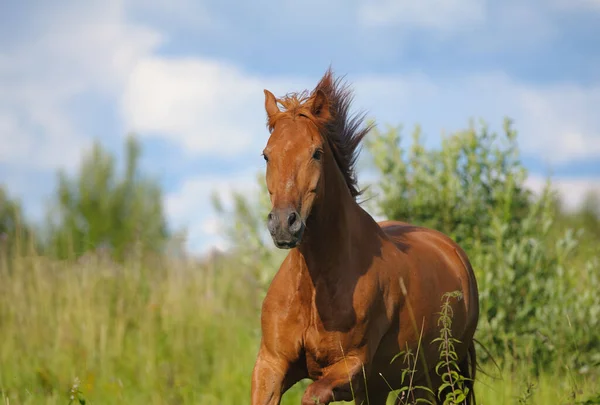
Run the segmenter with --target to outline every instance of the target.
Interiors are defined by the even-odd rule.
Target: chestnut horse
[[[436,393],[442,381],[434,370],[439,358],[438,345],[431,342],[441,334],[438,322],[443,294],[459,290],[463,299],[449,301],[453,311],[452,336],[462,342],[456,345],[457,363],[471,391],[475,373],[475,349],[473,339],[479,316],[477,285],[472,268],[464,251],[448,237],[437,231],[394,221],[376,222],[355,200],[360,195],[354,169],[360,142],[371,128],[362,126],[362,117],[348,114],[352,94],[329,69],[311,93],[290,94],[280,99],[265,89],[265,106],[271,135],[263,154],[266,161],[266,181],[272,205],[268,218],[268,228],[276,247],[290,250],[273,279],[263,303],[261,320],[262,338],[252,376],[251,404],[256,405],[279,404],[283,393],[300,380],[306,378],[313,380],[303,395],[302,405],[356,400],[356,404],[384,405],[391,390],[401,388],[402,360],[391,361],[400,351],[420,349],[413,385],[429,386]],[[422,395],[426,391],[414,390],[414,394]],[[474,396],[468,395],[469,404],[474,402]]]

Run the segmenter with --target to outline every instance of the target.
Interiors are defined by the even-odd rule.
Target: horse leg
[[[274,357],[261,347],[252,373],[251,394],[251,405],[279,405],[286,385],[290,385],[288,373],[290,370],[290,364],[285,359]]]
[[[467,380],[464,383],[465,387],[469,390],[466,403],[470,405],[472,404],[475,405],[476,403],[475,395],[474,390],[474,385],[476,373],[476,368],[477,364],[476,359],[476,353],[475,342],[472,340],[467,350],[467,355],[463,359],[458,365],[460,374]]]
[[[309,385],[304,394],[302,400],[302,405],[326,405],[335,401],[349,401],[356,400],[357,404],[364,402],[365,398],[363,368],[363,361],[357,357],[352,356],[347,356],[346,358],[328,367],[321,378]]]

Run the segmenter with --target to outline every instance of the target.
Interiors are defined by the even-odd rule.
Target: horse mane
[[[370,124],[363,126],[365,114],[350,114],[350,107],[353,100],[353,93],[347,84],[343,81],[343,77],[335,78],[330,67],[315,88],[310,94],[306,91],[298,93],[289,93],[276,101],[285,108],[282,112],[269,119],[268,124],[269,130],[272,131],[276,121],[284,117],[295,118],[301,115],[311,119],[318,127],[324,139],[328,141],[336,162],[344,177],[346,183],[353,198],[359,197],[363,191],[358,188],[355,165],[360,151],[361,141],[374,126]],[[320,89],[327,97],[329,113],[326,120],[322,122],[314,117],[311,112],[312,98]]]

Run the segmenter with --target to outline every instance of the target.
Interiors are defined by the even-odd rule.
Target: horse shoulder
[[[295,360],[300,353],[303,329],[306,317],[303,311],[304,306],[301,304],[304,299],[301,286],[300,273],[293,268],[292,259],[289,254],[273,278],[262,305],[261,323],[263,338],[263,343],[269,350],[283,355],[291,360]]]

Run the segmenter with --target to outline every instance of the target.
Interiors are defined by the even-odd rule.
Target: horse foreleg
[[[328,367],[321,378],[309,385],[304,394],[302,400],[302,405],[326,405],[335,401],[350,401],[355,400],[357,405],[361,404],[365,398],[364,391],[363,361],[357,357],[347,357],[344,359]]]
[[[285,388],[284,384],[291,365],[284,359],[271,355],[261,346],[252,374],[251,393],[251,405],[280,405],[281,397]]]

